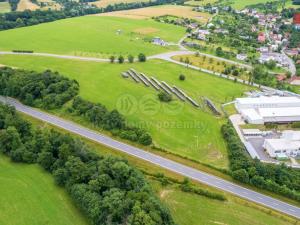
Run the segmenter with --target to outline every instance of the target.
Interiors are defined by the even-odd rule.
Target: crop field
[[[112,5],[122,3],[126,3],[141,2],[147,2],[147,0],[101,0],[99,1],[91,2],[88,4],[93,5],[94,5],[100,8],[103,7],[107,7],[108,5]]]
[[[18,2],[17,11],[20,11],[29,10],[33,11],[40,8],[39,6],[33,3],[29,0],[20,0],[19,4]]]
[[[97,14],[100,16],[110,16],[126,18],[137,19],[147,19],[160,16],[169,15],[180,17],[188,18],[197,20],[203,23],[207,22],[211,16],[211,15],[207,13],[198,12],[192,11],[193,7],[185,6],[168,5],[165,5],[161,6],[157,6],[144,8],[129,10],[119,11],[106,13],[102,14]]]
[[[36,165],[29,165],[12,163],[7,157],[0,155],[0,213],[0,224],[11,225],[39,225],[43,224],[52,225],[88,225],[88,223],[81,214],[74,206],[67,194],[63,189],[56,186],[51,176]]]
[[[63,54],[74,55],[93,56],[108,57],[113,54],[117,56],[121,54],[127,56],[128,54],[137,55],[142,52],[147,55],[151,55],[169,50],[167,48],[155,45],[149,42],[153,37],[158,36],[169,42],[177,42],[185,35],[185,28],[167,24],[160,23],[152,20],[136,20],[123,18],[91,16],[84,16],[70,19],[66,19],[34,26],[15,29],[0,32],[0,50],[5,50],[9,51],[14,50],[32,50],[36,52],[54,53]],[[144,35],[138,32],[141,29],[153,30]]]
[[[171,186],[163,187],[157,183],[153,184],[161,199],[170,209],[176,223],[182,225],[197,225],[201,224],[210,225],[241,225],[239,224],[248,225],[264,225],[268,224],[277,225],[290,225],[295,223],[295,221],[283,217],[279,214],[270,214],[271,211],[248,202],[243,201],[227,194],[226,195],[228,200],[224,202],[214,200],[201,196],[189,193],[182,192],[179,188],[175,188]]]
[[[0,2],[0,13],[10,12],[10,6],[8,2],[9,1],[3,1],[5,2]]]
[[[209,3],[212,4],[216,2],[218,0],[190,0],[192,1],[187,1],[184,3],[185,5],[198,6],[203,6]]]
[[[221,103],[230,101],[235,97],[241,96],[249,87],[238,84],[209,75],[195,71],[167,62],[156,60],[151,60],[145,63],[123,64],[98,63],[40,57],[24,56],[0,56],[0,63],[2,64],[41,71],[41,70],[52,69],[78,81],[80,85],[80,95],[90,101],[103,103],[110,109],[118,109],[128,120],[132,124],[136,126],[142,127],[149,131],[153,137],[155,145],[174,153],[217,166],[218,167],[227,167],[228,161],[226,147],[220,131],[221,124],[225,122],[224,119],[215,117],[207,108],[199,109],[194,108],[191,104],[186,103],[182,104],[178,99],[169,104],[165,103],[160,103],[157,98],[157,92],[152,88],[147,88],[141,84],[137,84],[131,80],[122,78],[120,74],[130,68],[133,68],[148,75],[164,81],[183,89],[191,97],[201,103],[201,96],[209,97],[219,107]],[[178,77],[182,72],[186,77],[185,81],[179,81]]]

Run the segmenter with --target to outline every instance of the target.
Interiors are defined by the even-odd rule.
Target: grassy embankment
[[[39,225],[43,224],[52,225],[87,225],[89,224],[81,213],[73,204],[73,203],[65,191],[65,190],[55,185],[52,176],[36,165],[32,165],[16,163],[12,163],[7,157],[0,154],[0,213],[0,224],[11,225]]]

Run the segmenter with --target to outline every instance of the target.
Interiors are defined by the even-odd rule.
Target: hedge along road
[[[35,118],[61,128],[65,130],[81,136],[101,144],[144,160],[194,180],[208,185],[233,194],[243,198],[265,206],[294,217],[300,219],[300,208],[294,206],[273,198],[248,189],[235,184],[217,177],[197,170],[173,161],[148,152],[143,150],[118,141],[81,126],[75,123],[71,122],[24,105],[14,99],[0,96],[0,101],[11,105],[15,107],[17,111],[21,112]]]

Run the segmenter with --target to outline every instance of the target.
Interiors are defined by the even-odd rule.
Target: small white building
[[[245,54],[237,54],[236,58],[239,60],[243,61],[247,59],[247,55]]]
[[[165,46],[167,46],[169,44],[163,40],[159,37],[155,37],[152,39],[152,43],[156,45]]]

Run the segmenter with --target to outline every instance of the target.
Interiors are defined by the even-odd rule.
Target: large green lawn
[[[169,208],[173,216],[176,223],[180,225],[272,225],[291,225],[296,223],[297,220],[289,219],[279,214],[270,214],[271,210],[264,209],[252,203],[244,201],[232,196],[226,194],[227,201],[223,202],[211,199],[201,196],[180,191],[179,189],[171,186],[163,187],[156,183],[152,182],[161,199]]]
[[[0,64],[2,64],[35,70],[43,70],[50,69],[58,71],[68,77],[76,79],[80,84],[80,95],[86,99],[95,102],[101,102],[110,109],[117,109],[123,113],[128,120],[135,125],[143,127],[151,133],[153,137],[155,145],[163,148],[174,153],[194,159],[220,167],[226,167],[228,162],[226,147],[220,131],[221,124],[225,122],[225,119],[215,117],[208,109],[202,110],[194,108],[191,104],[186,103],[180,104],[179,100],[174,100],[172,104],[160,103],[157,97],[157,92],[152,88],[147,88],[141,84],[137,84],[131,80],[122,78],[120,73],[132,67],[139,71],[165,81],[170,84],[174,84],[187,92],[191,97],[200,102],[202,96],[208,97],[215,102],[217,106],[224,102],[230,101],[235,97],[241,96],[244,91],[250,88],[239,84],[173,64],[157,60],[151,60],[145,63],[123,64],[98,63],[40,57],[26,56],[0,56]],[[178,77],[182,72],[186,77],[186,81],[179,81]]]
[[[51,175],[45,172],[36,165],[29,165],[12,163],[7,157],[0,155],[0,224],[7,225],[87,225],[88,223],[81,213],[76,209],[65,191],[55,185]]]
[[[147,55],[163,52],[169,49],[154,45],[144,39],[151,38],[158,36],[169,42],[178,42],[185,33],[185,29],[182,27],[156,22],[150,19],[145,20],[141,20],[112,17],[88,16],[60,20],[54,22],[4,31],[0,31],[0,50],[33,50],[37,52],[77,55],[107,57],[113,54],[117,55],[121,54],[127,57],[128,54],[138,55],[141,52]],[[170,46],[170,48],[174,49],[174,46]]]

